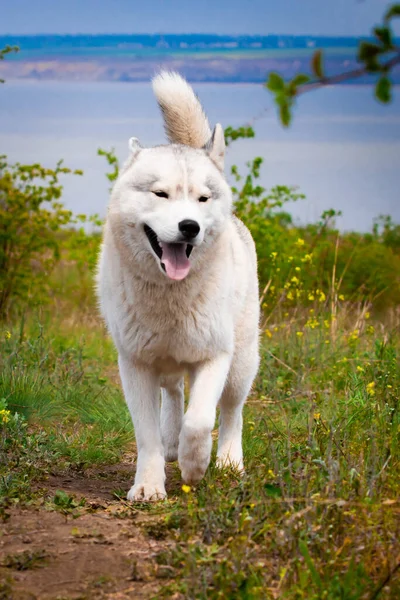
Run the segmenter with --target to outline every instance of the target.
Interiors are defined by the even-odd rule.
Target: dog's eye
[[[209,197],[205,196],[200,196],[198,200],[200,202],[207,202],[209,199]]]
[[[153,191],[154,194],[158,197],[163,198],[167,198],[169,197],[167,193],[163,191]]]

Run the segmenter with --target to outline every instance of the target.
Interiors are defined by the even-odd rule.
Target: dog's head
[[[223,170],[225,144],[222,126],[217,125],[208,143],[202,148],[194,148],[180,143],[143,149],[136,138],[131,138],[130,143],[131,156],[122,170],[113,190],[109,218],[127,254],[134,260],[142,274],[152,279],[162,277],[175,281],[183,280],[202,263],[202,257],[212,253],[212,245],[227,224],[232,210],[231,190],[224,177]]]

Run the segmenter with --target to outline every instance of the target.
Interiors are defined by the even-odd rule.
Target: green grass
[[[35,318],[27,324],[5,330],[2,336],[1,351],[0,397],[12,413],[17,413],[22,419],[13,422],[9,437],[5,428],[0,436],[0,444],[6,451],[6,459],[0,463],[3,468],[3,486],[10,495],[10,487],[16,486],[17,494],[29,463],[29,478],[38,477],[43,470],[56,463],[61,468],[67,468],[72,465],[84,466],[96,463],[116,462],[133,438],[133,433],[130,418],[118,386],[109,379],[116,379],[115,353],[110,341],[99,327],[74,323],[71,319],[65,322],[42,323]]]
[[[321,303],[317,309],[299,309],[278,315],[262,334],[262,357],[260,371],[245,411],[244,446],[246,473],[242,479],[232,472],[216,470],[214,459],[202,483],[188,492],[182,491],[178,468],[173,466],[172,489],[168,500],[155,505],[138,505],[134,511],[147,511],[152,520],[144,525],[145,535],[154,540],[169,540],[168,549],[156,555],[155,577],[159,577],[160,589],[156,597],[247,599],[279,598],[296,599],[388,599],[400,597],[400,585],[397,568],[400,549],[399,488],[399,457],[400,337],[397,323],[371,322],[368,313],[343,302],[337,309],[336,324],[333,328],[329,303]],[[58,304],[40,316],[29,316],[23,324],[4,325],[0,344],[0,396],[10,413],[0,427],[0,495],[5,503],[36,501],[31,482],[39,481],[49,472],[73,471],[78,467],[117,461],[134,439],[130,420],[118,383],[115,352],[98,319]],[[61,491],[51,500],[58,510],[75,509],[75,500]]]

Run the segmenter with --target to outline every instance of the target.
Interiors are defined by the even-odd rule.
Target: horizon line
[[[305,37],[344,38],[352,38],[357,39],[367,37],[373,37],[372,34],[363,35],[359,34],[358,35],[311,33],[292,34],[288,33],[276,33],[270,32],[261,34],[259,33],[229,33],[223,34],[212,32],[187,32],[173,33],[165,32],[135,32],[131,33],[125,32],[80,32],[76,33],[60,32],[17,33],[0,33],[0,37],[8,37],[23,36],[28,37],[51,36],[69,36],[73,37],[82,36],[117,36],[121,35],[128,36],[162,36],[166,35],[171,36],[205,36],[228,37],[259,37],[263,38],[272,36],[287,37]]]

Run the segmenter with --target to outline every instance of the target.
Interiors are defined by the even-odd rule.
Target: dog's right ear
[[[223,172],[224,168],[225,144],[224,131],[221,124],[217,124],[214,128],[210,139],[206,145],[205,149],[209,156],[213,161],[219,170]]]
[[[132,137],[129,140],[129,147],[131,151],[132,154],[135,155],[142,149],[142,146],[139,141],[138,138]]]

